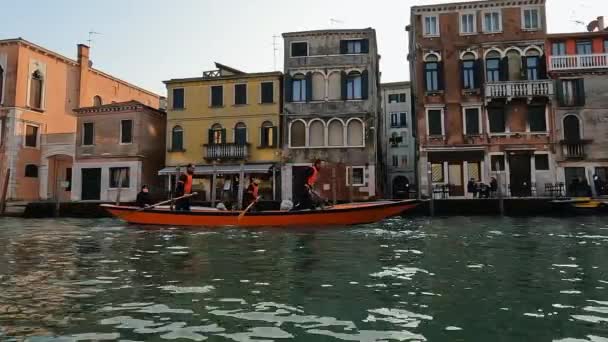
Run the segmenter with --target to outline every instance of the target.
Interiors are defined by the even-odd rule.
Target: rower
[[[318,206],[319,202],[323,202],[323,199],[316,193],[314,189],[317,182],[320,176],[321,166],[321,160],[316,159],[311,167],[307,169],[306,174],[305,182],[301,188],[300,195],[297,203],[294,209],[299,210],[313,209]]]
[[[192,194],[193,178],[195,168],[193,164],[188,164],[187,168],[186,173],[181,175],[178,181],[176,189],[176,196],[179,197],[186,195]],[[176,201],[176,210],[181,211],[190,211],[190,197],[186,197]]]
[[[251,203],[256,201],[259,197],[259,185],[260,181],[258,179],[250,178],[250,183],[247,189],[243,203],[243,208],[247,208]]]

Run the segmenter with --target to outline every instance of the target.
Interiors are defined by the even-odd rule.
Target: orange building
[[[157,95],[93,68],[89,55],[89,46],[78,44],[77,60],[71,59],[20,38],[16,39],[0,40],[0,158],[0,190],[3,190],[5,180],[10,169],[6,191],[8,200],[41,200],[58,198],[62,200],[70,200],[72,166],[75,154],[77,120],[73,109],[108,103],[135,100],[154,108],[159,108],[161,96]]]

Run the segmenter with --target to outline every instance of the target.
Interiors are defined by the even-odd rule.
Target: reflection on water
[[[485,341],[498,338],[502,341],[608,342],[608,222],[600,218],[555,219],[463,218],[435,219],[392,219],[379,224],[332,230],[182,230],[169,227],[158,229],[128,227],[115,220],[24,220],[0,219],[0,341],[160,341],[164,340],[279,341]]]

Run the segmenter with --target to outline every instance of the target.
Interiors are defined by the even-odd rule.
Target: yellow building
[[[188,163],[196,164],[194,190],[201,194],[199,199],[214,202],[220,200],[233,203],[242,203],[236,198],[242,198],[242,188],[249,186],[249,179],[253,177],[261,180],[260,191],[264,199],[277,199],[278,163],[280,159],[279,139],[280,114],[282,110],[281,89],[282,72],[247,73],[216,63],[217,70],[204,72],[202,77],[165,80],[168,95],[166,168],[160,171],[160,175],[167,176],[170,180],[180,166],[182,173]],[[241,175],[245,180],[240,188]],[[168,183],[174,184],[174,179]]]

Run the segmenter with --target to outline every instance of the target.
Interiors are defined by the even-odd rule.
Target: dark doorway
[[[573,115],[569,115],[565,117],[563,122],[564,126],[564,140],[568,142],[577,142],[581,140],[580,131],[580,123],[578,117]]]
[[[591,190],[587,178],[586,173],[586,169],[583,167],[564,167],[565,174],[565,178],[568,195],[572,197],[584,197],[591,196]]]
[[[295,201],[302,196],[303,192],[305,191],[304,184],[305,183],[309,167],[310,166],[294,166],[292,169],[292,190],[293,200]]]
[[[409,197],[409,181],[407,177],[403,176],[397,176],[393,181],[392,190],[393,198],[396,199],[408,199]]]
[[[526,197],[531,195],[531,156],[527,153],[511,153],[509,156],[510,184],[511,196],[516,197]]]
[[[101,184],[101,168],[83,168],[82,171],[82,177],[81,200],[100,200]]]

